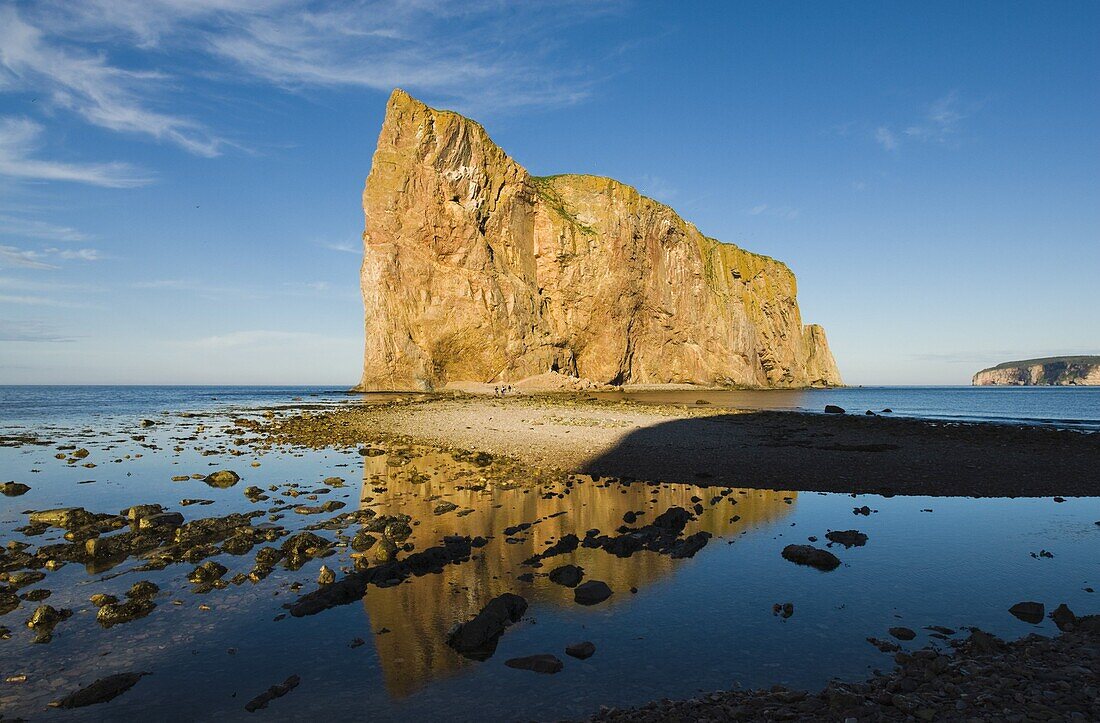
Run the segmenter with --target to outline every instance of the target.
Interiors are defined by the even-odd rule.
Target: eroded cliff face
[[[391,97],[363,197],[366,222],[362,279],[367,340],[361,389],[436,389],[455,382],[509,383],[551,371],[607,384],[681,383],[791,387],[842,384],[822,327],[801,323],[794,274],[781,262],[706,237],[669,208],[612,179],[579,175],[535,178],[497,147],[479,124],[456,114],[430,108],[397,89]]]
[[[1004,363],[994,367],[982,370],[975,374],[972,381],[973,385],[1007,385],[1028,386],[1032,385],[1073,386],[1100,386],[1100,356],[1086,356],[1082,357],[1057,357]]]

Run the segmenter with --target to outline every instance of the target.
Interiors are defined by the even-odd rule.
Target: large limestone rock
[[[980,371],[975,374],[972,381],[973,385],[1021,385],[1100,386],[1100,356],[1078,356],[1074,357],[1056,357],[1007,362]]]
[[[433,389],[457,382],[504,383],[553,372],[607,384],[683,383],[791,387],[842,384],[822,327],[801,324],[794,274],[780,262],[707,237],[667,207],[612,179],[581,175],[534,177],[493,143],[481,125],[454,113],[432,109],[397,89],[390,99],[363,197],[366,224],[361,282],[365,308],[366,346],[361,389]]]

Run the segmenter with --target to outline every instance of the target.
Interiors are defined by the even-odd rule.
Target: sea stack
[[[1072,356],[1044,358],[1007,362],[980,371],[975,374],[972,381],[973,385],[1064,386],[1100,386],[1100,356]]]
[[[361,390],[430,390],[467,382],[503,384],[541,376],[558,376],[611,385],[684,383],[760,387],[840,386],[842,381],[821,326],[802,324],[793,272],[783,263],[707,237],[668,207],[613,179],[584,175],[532,176],[491,140],[480,124],[455,113],[431,108],[398,89],[391,96],[362,198],[366,221],[361,279],[367,333]]]

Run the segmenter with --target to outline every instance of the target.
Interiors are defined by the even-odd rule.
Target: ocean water
[[[1100,612],[1094,589],[1100,588],[1100,498],[990,499],[894,497],[732,489],[547,476],[423,448],[390,443],[369,457],[353,449],[256,448],[233,420],[358,402],[340,390],[309,388],[0,388],[0,482],[16,480],[32,487],[21,497],[0,497],[0,546],[27,545],[27,552],[66,543],[63,529],[27,530],[27,511],[74,505],[112,515],[131,505],[157,503],[190,521],[235,513],[259,513],[253,524],[272,523],[290,535],[307,528],[337,544],[332,554],[292,569],[277,565],[268,578],[202,591],[186,580],[198,559],[149,570],[142,555],[93,563],[69,562],[19,591],[50,590],[45,603],[74,611],[47,644],[36,644],[25,623],[38,602],[24,601],[0,618],[10,637],[0,641],[0,713],[32,719],[92,720],[155,717],[159,720],[251,719],[244,703],[295,673],[301,684],[258,715],[283,721],[323,715],[331,719],[503,721],[584,717],[600,709],[736,686],[818,688],[833,678],[857,680],[893,663],[865,638],[889,639],[888,627],[907,626],[918,634],[904,649],[947,644],[925,626],[977,626],[1006,637],[1056,633],[1049,619],[1029,625],[1006,612],[1018,600],[1043,601],[1049,611],[1063,601],[1080,614]],[[357,530],[317,524],[356,509],[411,517],[407,555],[439,543],[447,535],[484,536],[488,542],[468,560],[388,587],[371,586],[360,600],[304,617],[287,616],[284,605],[315,589],[322,563],[342,575],[354,564],[347,543]],[[695,496],[704,509],[684,532],[709,531],[711,542],[689,560],[642,551],[626,559],[584,546],[534,569],[522,563],[568,533],[615,532],[627,511],[643,512],[639,525],[672,506],[692,507]],[[471,661],[446,646],[447,631],[503,592],[522,594],[531,605],[521,621],[507,629],[489,660]],[[97,623],[92,593],[122,594],[139,579],[158,584],[157,608],[144,618],[106,629]],[[843,564],[829,573],[783,560],[782,547],[850,528],[868,534],[866,546],[830,546]],[[105,675],[130,671],[152,673],[114,701],[76,710],[47,709],[46,704]],[[886,406],[915,415],[921,393],[883,389],[813,392],[801,402],[808,410],[846,395],[848,411]],[[571,590],[549,581],[547,571],[567,562],[584,567],[586,579],[604,580],[615,594],[592,608],[575,604]],[[1093,390],[1058,390],[1029,408],[1049,409],[1060,398],[1064,411],[1035,417],[1096,421]],[[280,546],[286,536],[242,552],[217,546],[202,553],[229,569],[223,580],[251,570],[260,546]],[[566,663],[563,672],[550,676],[508,668],[505,659],[553,652]],[[982,409],[946,410],[975,417],[1028,417],[1000,397]],[[240,483],[225,489],[209,486],[200,477],[226,467],[240,473]],[[597,654],[583,662],[564,655],[565,645],[583,640],[595,642]],[[304,508],[329,501],[346,505],[320,515]],[[789,620],[773,615],[773,603],[794,604]],[[257,485],[270,499],[252,502],[242,490]],[[87,458],[72,458],[70,444],[89,450]],[[456,509],[436,515],[439,502],[452,502]],[[938,417],[950,404],[941,400],[929,415]],[[852,513],[863,504],[874,510],[868,517]]]
[[[862,414],[869,410],[878,413],[886,409],[894,416],[964,422],[985,422],[1034,425],[1091,431],[1100,430],[1100,387],[989,387],[953,386],[884,386],[829,389],[724,391],[682,391],[602,392],[595,396],[610,398],[631,398],[644,402],[690,404],[701,398],[711,404],[743,409],[780,410],[822,412],[827,404],[839,406],[850,413]]]

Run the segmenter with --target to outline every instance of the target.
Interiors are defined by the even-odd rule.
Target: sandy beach
[[[356,444],[378,437],[399,437],[440,446],[470,449],[510,457],[531,466],[596,475],[720,486],[838,492],[944,496],[1088,496],[1100,493],[1100,435],[1013,425],[947,423],[877,416],[775,412],[744,412],[700,406],[598,401],[586,395],[551,395],[504,398],[448,395],[409,397],[404,401],[360,405],[330,413],[298,415],[282,419],[271,429],[277,438],[309,445]]]

